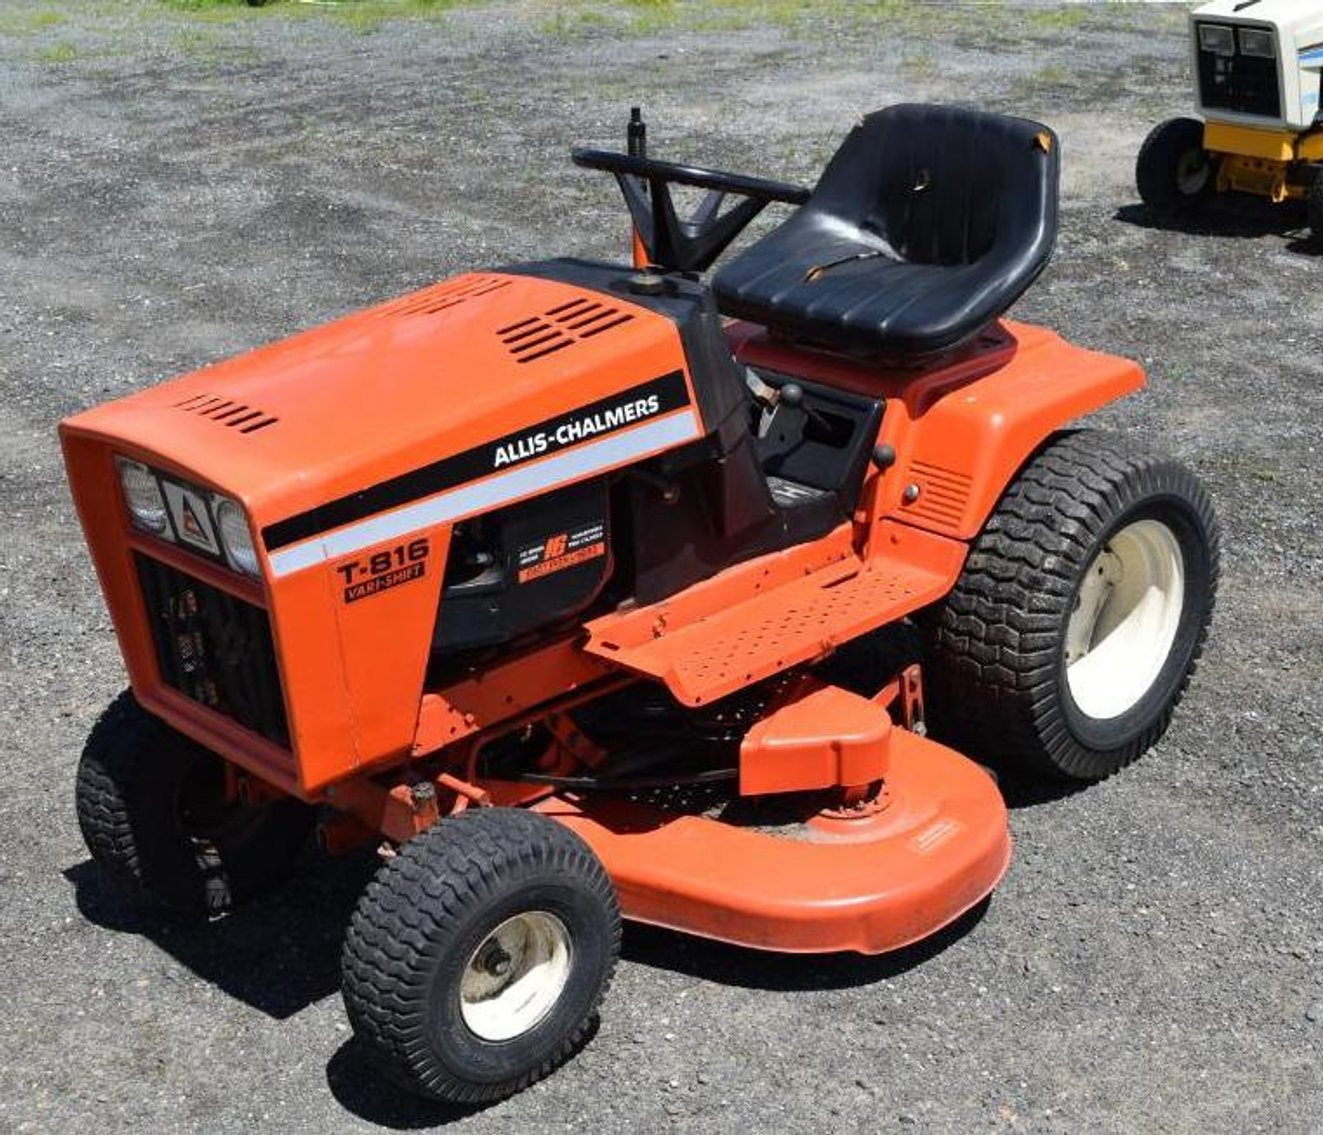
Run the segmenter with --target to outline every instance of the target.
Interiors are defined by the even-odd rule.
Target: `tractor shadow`
[[[280,1021],[340,991],[340,950],[353,907],[380,862],[373,850],[334,858],[310,849],[286,886],[219,919],[207,921],[153,910],[126,897],[91,859],[64,870],[80,914],[106,931],[145,937],[181,967],[231,997]],[[333,1054],[326,1067],[327,1086],[340,1104],[355,1115],[396,1131],[437,1127],[468,1116],[483,1108],[446,1105],[420,1099],[393,1085],[376,1071],[362,1045],[351,1037]]]
[[[442,1126],[467,1118],[487,1109],[491,1104],[458,1105],[426,1100],[410,1094],[376,1072],[364,1045],[355,1038],[350,1038],[331,1056],[326,1069],[327,1084],[337,1102],[356,1117],[378,1126],[394,1130],[417,1130]],[[588,1044],[596,1031],[595,1024],[582,1044]]]
[[[897,976],[932,959],[969,933],[985,915],[991,899],[985,899],[951,925],[915,945],[875,958],[846,953],[806,956],[778,955],[701,939],[667,930],[627,922],[621,952],[622,961],[711,981],[722,985],[771,991],[812,991],[860,987]],[[461,1107],[419,1100],[396,1088],[376,1072],[359,1042],[351,1037],[335,1052],[327,1066],[327,1083],[338,1102],[357,1117],[393,1130],[413,1130],[451,1123],[482,1111],[486,1105]],[[589,1044],[597,1029],[595,1023],[582,1045]]]
[[[335,859],[310,850],[290,883],[274,893],[211,922],[147,908],[124,896],[90,859],[63,872],[74,888],[74,899],[80,913],[91,922],[113,932],[144,937],[188,971],[237,1000],[276,1019],[286,1019],[340,989],[339,958],[344,931],[358,897],[378,864],[374,852]]]
[[[1275,205],[1265,199],[1248,196],[1227,195],[1210,201],[1197,212],[1186,216],[1158,219],[1141,202],[1120,206],[1113,216],[1114,220],[1147,230],[1174,232],[1196,236],[1216,236],[1246,239],[1274,236],[1286,241],[1286,250],[1310,256],[1319,256],[1322,250],[1309,238],[1303,204],[1296,202],[1287,202]]]

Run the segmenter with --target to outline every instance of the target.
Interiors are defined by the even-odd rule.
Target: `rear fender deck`
[[[611,664],[663,682],[681,703],[692,706],[704,705],[790,667],[816,661],[846,642],[933,603],[947,593],[966,559],[966,544],[886,520],[879,525],[876,554],[864,562],[848,551],[826,565],[801,564],[781,553],[729,569],[674,598],[650,606],[604,616],[589,623],[586,651]]]
[[[825,824],[812,819],[781,835],[698,814],[676,814],[610,796],[553,796],[532,807],[578,833],[602,860],[616,888],[624,915],[629,919],[748,947],[794,953],[849,951],[875,955],[913,943],[951,923],[993,891],[1008,866],[1011,848],[1006,811],[996,784],[983,769],[948,748],[898,728],[892,739],[886,806],[876,814]]]

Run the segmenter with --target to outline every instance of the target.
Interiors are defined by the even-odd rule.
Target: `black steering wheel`
[[[810,197],[809,189],[784,182],[696,167],[617,152],[578,148],[571,152],[575,165],[613,173],[651,263],[666,270],[702,271],[709,267],[740,231],[771,202],[801,205]],[[669,189],[671,183],[706,189],[708,193],[687,220],[678,219]],[[727,194],[736,194],[744,199],[723,214],[719,212]]]

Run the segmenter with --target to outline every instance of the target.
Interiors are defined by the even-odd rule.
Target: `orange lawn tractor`
[[[986,898],[1007,868],[1011,847],[1003,798],[980,761],[1005,760],[1045,775],[1096,781],[1134,760],[1161,736],[1190,677],[1208,628],[1217,576],[1217,526],[1207,492],[1186,469],[1125,439],[1067,424],[1144,384],[1136,364],[1071,346],[1049,331],[1000,318],[1049,262],[1057,225],[1058,139],[1039,123],[948,107],[902,105],[871,114],[853,128],[813,189],[649,159],[637,120],[628,153],[575,150],[576,163],[615,175],[634,219],[634,265],[559,259],[467,274],[70,418],[60,429],[73,493],[132,681],[92,730],[77,775],[77,812],[93,859],[130,889],[172,907],[215,914],[278,883],[315,825],[326,848],[380,844],[383,861],[353,915],[342,954],[344,1003],[364,1047],[397,1082],[428,1097],[480,1103],[517,1091],[561,1063],[585,1037],[616,963],[623,917],[760,950],[887,952],[932,934]],[[706,282],[701,275],[752,217],[773,201],[797,208]],[[709,191],[688,220],[676,213],[673,185]]]

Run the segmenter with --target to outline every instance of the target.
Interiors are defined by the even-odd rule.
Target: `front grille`
[[[149,618],[161,676],[166,685],[281,746],[289,746],[288,729],[268,617],[264,610],[141,553],[135,553],[138,575]]]
[[[1282,117],[1281,98],[1277,59],[1238,54],[1225,56],[1201,49],[1198,54],[1199,82],[1202,104],[1205,109],[1215,109],[1277,119]]]

